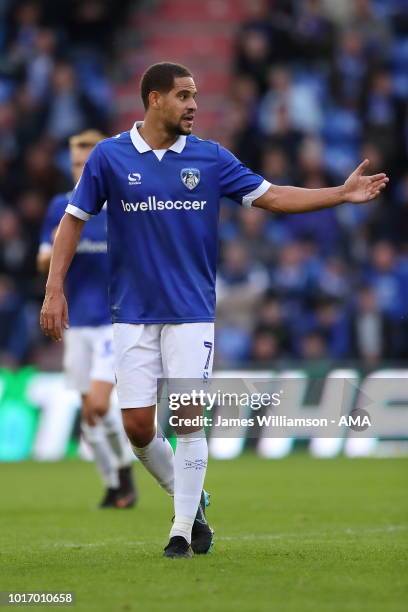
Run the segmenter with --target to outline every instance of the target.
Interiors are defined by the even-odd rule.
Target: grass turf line
[[[133,510],[95,510],[102,490],[93,465],[77,461],[68,461],[55,464],[22,463],[1,465],[0,538],[0,591],[75,591],[76,597],[75,612],[90,611],[222,611],[352,612],[370,611],[405,612],[407,597],[408,492],[407,487],[408,459],[315,460],[302,454],[279,461],[267,461],[248,454],[232,462],[210,462],[207,482],[213,501],[208,511],[209,518],[216,531],[216,545],[211,555],[187,561],[162,559],[162,548],[167,542],[172,512],[171,501],[139,465],[135,465],[141,496],[139,506]],[[42,611],[52,606],[35,606]]]

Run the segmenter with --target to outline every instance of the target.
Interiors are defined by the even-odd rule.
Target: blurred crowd
[[[50,197],[72,188],[67,142],[70,136],[85,128],[93,127],[111,133],[112,93],[109,74],[114,58],[114,37],[126,14],[129,2],[124,0],[0,0],[0,365],[15,365],[36,360],[44,342],[38,331],[38,314],[44,290],[44,280],[37,275],[35,266],[40,228]]]
[[[341,1],[321,0],[254,2],[251,17],[242,27],[237,40],[232,95],[232,108],[229,118],[229,143],[237,156],[273,183],[319,188],[340,184],[365,156],[371,160],[370,172],[387,171],[392,183],[383,196],[367,206],[350,205],[308,214],[280,216],[224,205],[221,229],[222,238],[218,296],[218,364],[227,367],[248,363],[267,368],[294,358],[316,363],[325,360],[357,360],[371,368],[383,360],[400,360],[408,358],[408,3],[404,0],[365,0]]]
[[[407,0],[247,0],[250,16],[237,35],[231,94],[226,120],[227,145],[247,164],[273,183],[317,188],[339,184],[363,157],[371,159],[371,172],[386,170],[392,181],[385,194],[369,206],[346,206],[305,215],[281,216],[245,209],[228,202],[223,203],[220,226],[221,240],[218,287],[217,366],[230,367],[249,365],[268,368],[297,358],[311,362],[359,359],[370,367],[384,359],[401,360],[408,357],[408,14]],[[40,227],[48,201],[54,194],[72,188],[66,139],[86,126],[112,133],[113,98],[111,73],[115,65],[115,40],[131,3],[123,0],[0,0],[0,366],[36,362],[44,367],[44,349],[50,348],[37,327],[44,282],[35,272],[35,261]]]

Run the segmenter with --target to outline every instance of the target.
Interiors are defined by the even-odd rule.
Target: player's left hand
[[[389,181],[389,179],[385,173],[381,173],[369,176],[365,176],[364,173],[369,164],[369,160],[365,159],[352,173],[345,182],[343,187],[344,191],[344,201],[347,202],[360,203],[369,201],[377,197],[386,186]]]

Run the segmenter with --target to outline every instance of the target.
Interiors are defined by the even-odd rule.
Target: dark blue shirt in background
[[[111,320],[108,302],[108,280],[107,229],[106,207],[101,209],[101,214],[93,218],[85,224],[77,250],[68,272],[65,285],[69,310],[69,321],[71,327],[97,326],[109,324]],[[64,215],[71,193],[56,195],[50,202],[42,228],[40,249],[43,251],[52,248],[55,231]]]

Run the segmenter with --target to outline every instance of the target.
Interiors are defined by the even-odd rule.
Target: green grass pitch
[[[266,461],[247,454],[232,462],[210,462],[207,483],[213,499],[207,514],[216,531],[216,546],[210,555],[189,560],[169,560],[161,557],[162,549],[166,543],[172,514],[171,502],[139,464],[135,466],[141,494],[139,506],[132,510],[94,510],[102,491],[93,465],[73,460],[54,464],[25,463],[0,465],[0,591],[74,591],[77,596],[73,611],[172,611],[177,612],[194,611],[361,612],[405,612],[407,608],[408,480],[408,459],[357,459],[315,460],[299,454],[280,461]],[[52,606],[35,606],[40,610],[56,609]]]

